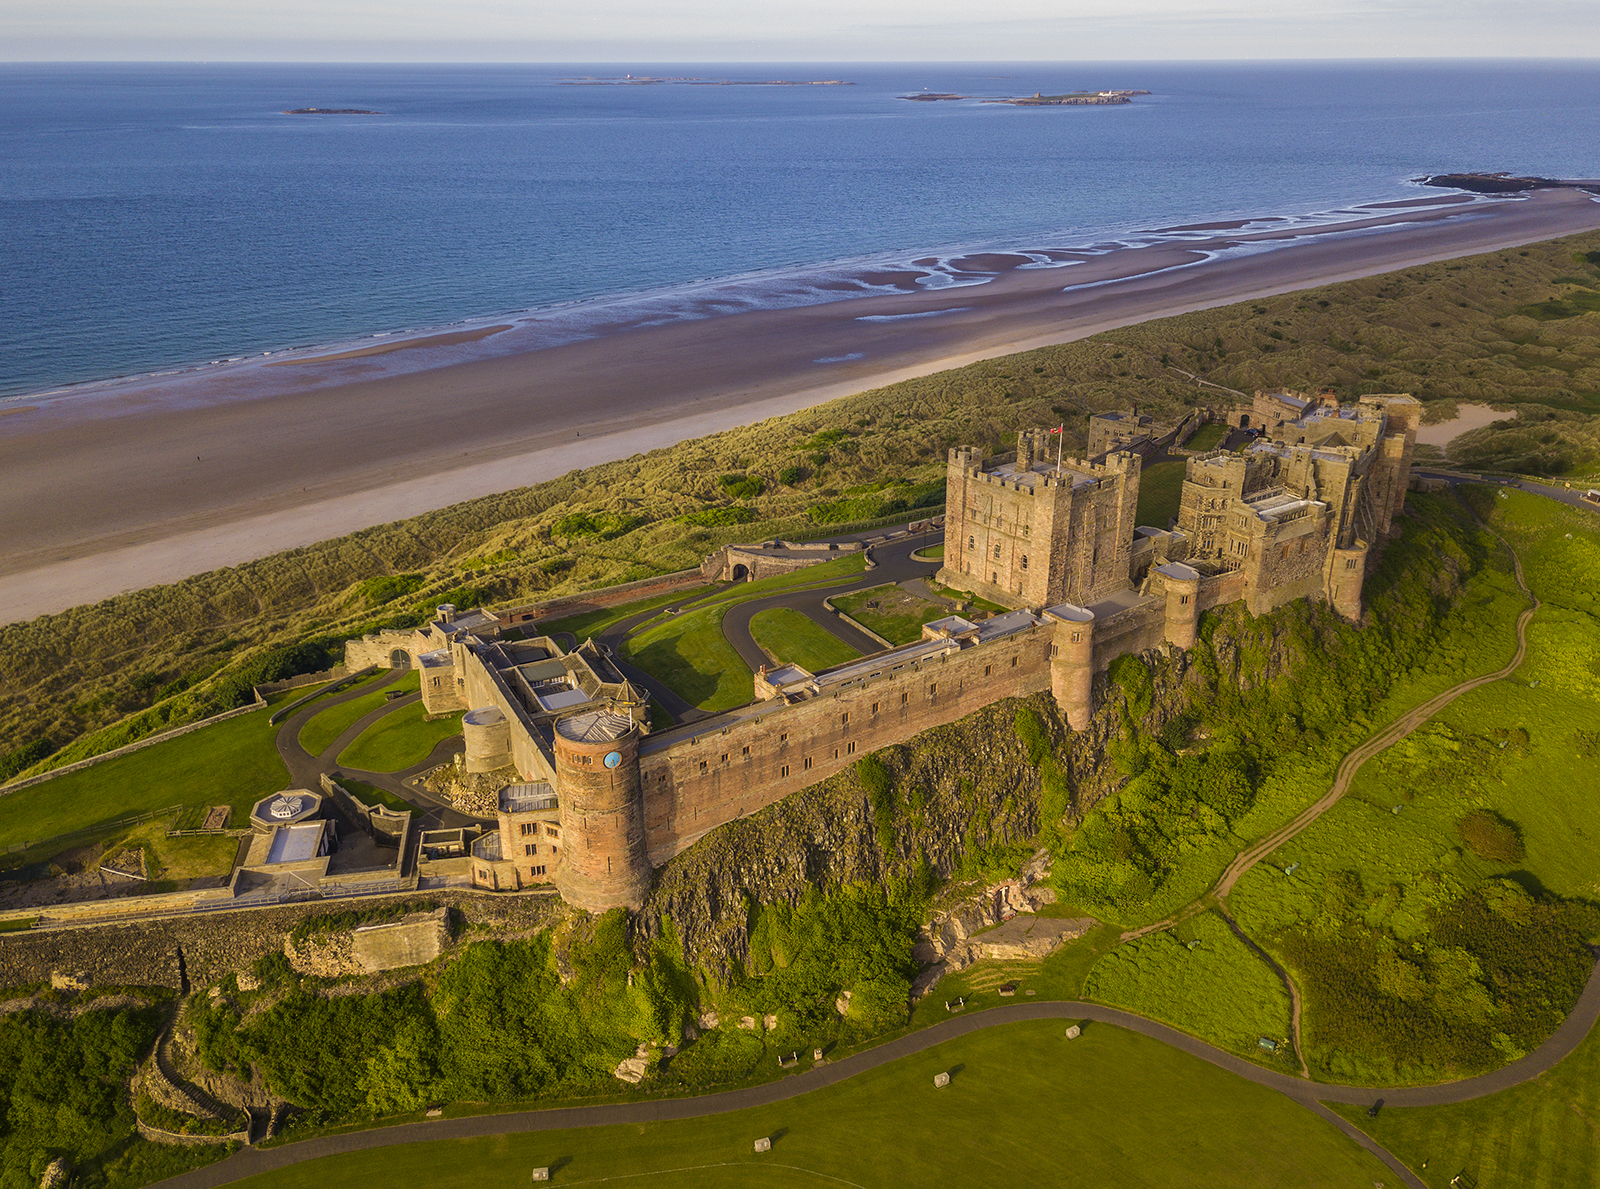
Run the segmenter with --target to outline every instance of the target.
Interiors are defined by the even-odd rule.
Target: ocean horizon
[[[549,344],[630,326],[866,295],[987,284],[982,253],[1023,253],[1070,284],[1071,260],[1057,255],[1200,236],[1197,225],[1250,222],[1252,230],[1349,220],[1353,208],[1452,194],[1416,184],[1420,175],[1485,169],[1565,177],[1599,175],[1587,134],[1600,110],[1600,62],[1211,63],[418,66],[59,64],[0,66],[0,270],[0,396],[15,397],[300,352],[368,346],[396,335],[533,321]],[[1151,91],[1117,107],[1021,108],[981,100],[1079,89]],[[844,80],[849,86],[725,86],[628,83],[627,74],[707,80]],[[297,107],[361,108],[380,114],[287,115]],[[970,96],[956,101],[907,102],[922,90]]]

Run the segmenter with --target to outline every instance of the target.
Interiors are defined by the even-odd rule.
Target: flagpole
[[[1064,435],[1064,422],[1057,431],[1058,435],[1058,479],[1062,471],[1063,463]]]

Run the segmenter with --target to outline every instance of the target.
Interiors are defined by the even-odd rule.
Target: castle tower
[[[1052,692],[1060,710],[1074,731],[1083,731],[1088,727],[1092,714],[1094,626],[1095,616],[1088,609],[1070,604],[1062,604],[1045,609],[1044,616],[1057,624],[1051,659]]]
[[[628,717],[597,709],[557,721],[554,734],[555,767],[563,836],[562,861],[555,874],[556,885],[565,902],[599,913],[617,907],[640,908],[650,885],[651,869],[647,856],[638,750],[641,732]]]
[[[1341,616],[1352,622],[1359,622],[1362,614],[1362,595],[1368,546],[1366,542],[1357,539],[1350,548],[1336,548],[1330,551],[1326,593],[1329,602]]]
[[[464,770],[469,773],[483,773],[510,766],[512,762],[509,721],[499,707],[492,705],[471,710],[463,716],[463,733],[465,744]]]
[[[1167,563],[1154,568],[1166,582],[1166,598],[1164,639],[1179,648],[1186,650],[1192,649],[1197,637],[1200,573],[1193,568],[1181,563]]]

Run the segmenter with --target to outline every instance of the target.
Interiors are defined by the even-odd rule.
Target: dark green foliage
[[[104,1184],[99,1162],[119,1151],[133,1132],[133,1117],[126,1096],[127,1077],[153,1043],[159,1024],[155,1007],[86,1011],[69,1021],[31,1010],[0,1016],[0,1185],[8,1189],[29,1189],[37,1185],[47,1163],[59,1155],[84,1168],[90,1183]]]
[[[463,585],[439,593],[430,597],[421,608],[425,614],[431,614],[437,606],[447,604],[452,605],[462,610],[478,606],[482,602],[483,594],[481,588],[475,586]]]
[[[1480,858],[1494,862],[1507,863],[1520,861],[1524,856],[1524,847],[1520,831],[1515,825],[1491,810],[1476,809],[1462,816],[1457,823],[1457,829],[1465,846]]]
[[[608,511],[599,511],[594,513],[582,512],[571,513],[554,522],[550,530],[553,537],[569,539],[594,538],[609,540],[624,535],[644,522],[641,518]]]
[[[1138,655],[1128,654],[1116,658],[1109,667],[1109,675],[1122,691],[1126,699],[1129,713],[1136,719],[1141,719],[1150,711],[1153,694],[1153,682],[1149,668]]]
[[[893,823],[893,780],[888,768],[877,754],[873,753],[861,757],[856,763],[857,775],[866,791],[872,808],[877,841],[881,852],[886,856],[894,854]]]
[[[426,584],[426,578],[420,574],[403,574],[399,575],[382,575],[367,579],[357,585],[357,593],[365,598],[369,606],[377,606],[415,592]]]
[[[805,467],[798,465],[791,465],[780,470],[778,477],[779,483],[789,487],[797,486],[808,477],[808,472]]]
[[[1023,706],[1018,708],[1015,719],[1015,729],[1027,752],[1028,761],[1039,769],[1041,788],[1039,816],[1040,826],[1040,844],[1053,850],[1060,844],[1060,823],[1071,803],[1071,782],[1056,760],[1050,738],[1043,722],[1032,708]]]
[[[51,754],[55,750],[49,739],[38,738],[0,757],[0,782],[7,780]]]
[[[820,1026],[834,1011],[835,1001],[845,989],[853,992],[847,1024],[867,1033],[906,1022],[911,980],[918,966],[910,955],[921,908],[890,903],[882,888],[858,884],[825,896],[813,890],[797,906],[775,905],[755,907],[750,924],[748,975],[753,976],[740,988],[760,1011],[785,1011],[803,1028]]]
[[[757,519],[757,512],[752,508],[740,506],[708,508],[685,514],[677,518],[678,522],[691,525],[710,527],[717,527],[748,523]]]
[[[730,497],[738,499],[753,499],[761,495],[765,488],[765,480],[758,476],[739,474],[723,474],[719,480],[719,485]]]
[[[1277,940],[1308,998],[1308,1054],[1324,1076],[1347,1077],[1359,1069],[1381,1081],[1397,1077],[1443,1079],[1462,1071],[1495,1066],[1533,1049],[1560,1022],[1580,994],[1594,962],[1583,941],[1600,927],[1600,912],[1587,905],[1535,898],[1511,881],[1496,881],[1449,902],[1435,914],[1431,935],[1407,941],[1366,923],[1361,914],[1390,893],[1367,896],[1354,874],[1345,872],[1325,890],[1323,914],[1311,928],[1288,931]]]

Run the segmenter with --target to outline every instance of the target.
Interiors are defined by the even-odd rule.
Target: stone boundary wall
[[[342,663],[318,673],[302,674],[281,680],[259,684],[256,688],[258,695],[265,696],[313,684],[317,684],[341,678],[347,675],[345,667]]]
[[[301,707],[325,693],[331,693],[378,669],[378,665],[369,665],[352,672],[345,672],[346,667],[342,664],[327,672],[341,674],[328,690],[318,691],[295,700],[280,708],[269,717],[269,726],[274,726],[290,716]],[[257,688],[264,690],[265,686]]]
[[[836,608],[830,597],[823,600],[823,607],[838,618],[879,643],[885,649],[891,649],[896,647],[880,635],[846,613]]]
[[[341,785],[324,773],[320,778],[321,788],[380,846],[401,846],[408,833],[408,825],[412,815],[408,812],[391,811],[381,805],[369,806],[358,799]]]
[[[146,737],[107,752],[57,768],[33,777],[15,781],[0,787],[0,797],[64,775],[82,770],[155,744],[169,740],[265,707],[267,702],[256,689],[256,701],[249,705],[231,710],[176,728]]]
[[[136,1116],[136,1125],[140,1136],[152,1142],[182,1146],[200,1146],[226,1144],[234,1141],[246,1147],[251,1142],[248,1130],[225,1135],[196,1135],[170,1132],[150,1126]]]
[[[565,614],[606,607],[659,593],[664,593],[701,584],[703,579],[699,568],[652,577],[592,591],[580,592],[532,603],[524,604],[492,611],[499,621],[502,630],[535,623],[548,618],[558,618]]]

